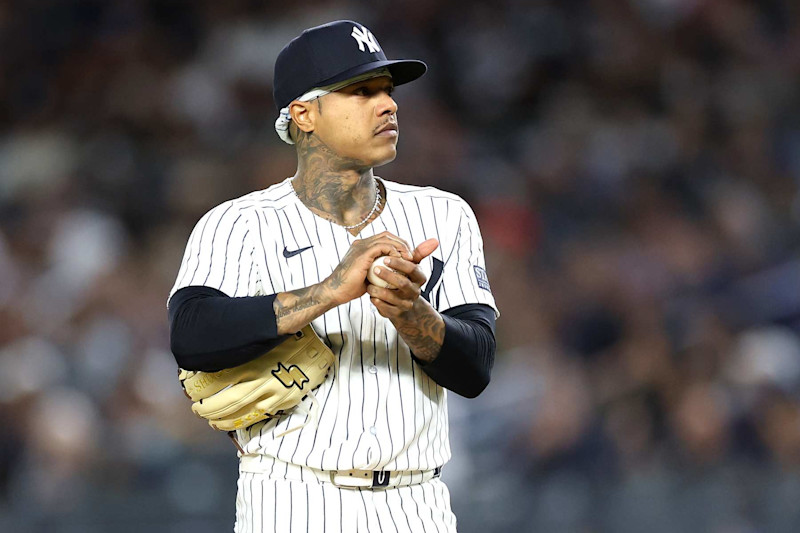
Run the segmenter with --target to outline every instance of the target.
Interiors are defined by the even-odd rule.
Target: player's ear
[[[314,107],[308,102],[294,101],[289,104],[289,112],[293,122],[298,129],[304,132],[309,133],[314,130]]]

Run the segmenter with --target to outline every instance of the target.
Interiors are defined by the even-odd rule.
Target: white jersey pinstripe
[[[447,487],[438,479],[419,484],[386,490],[358,490],[342,489],[330,483],[321,483],[313,478],[304,482],[291,479],[273,478],[244,471],[238,480],[237,511],[235,533],[281,532],[286,533],[309,532],[340,533],[374,533],[378,532],[407,533],[456,533],[456,519],[450,508],[450,496]]]
[[[232,297],[263,295],[298,289],[320,282],[330,275],[355,239],[371,236],[387,230],[405,239],[413,247],[429,238],[439,239],[440,247],[419,265],[433,286],[423,288],[433,306],[440,311],[464,304],[482,303],[497,309],[486,280],[482,240],[474,215],[468,204],[456,195],[430,187],[417,187],[381,180],[387,191],[386,206],[380,215],[355,238],[340,226],[321,219],[308,210],[295,195],[289,178],[271,187],[219,205],[203,216],[192,231],[172,293],[185,286],[199,285],[213,287]],[[366,296],[333,309],[313,321],[312,326],[338,357],[328,378],[315,392],[321,407],[317,428],[312,424],[278,439],[274,435],[306,421],[307,414],[298,412],[237,431],[237,438],[246,454],[269,458],[322,470],[429,470],[446,463],[450,456],[447,414],[447,393],[411,360],[410,352],[388,319],[381,317]],[[431,278],[437,269],[441,277]]]

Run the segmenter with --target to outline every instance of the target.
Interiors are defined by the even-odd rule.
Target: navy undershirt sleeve
[[[429,364],[414,358],[424,371],[439,385],[467,398],[473,398],[479,395],[489,383],[496,351],[495,332],[495,312],[490,306],[482,304],[466,304],[446,310],[441,315],[445,324],[445,332],[443,344],[437,357]]]
[[[276,295],[231,298],[219,290],[203,286],[189,286],[176,291],[169,301],[168,308],[171,350],[180,368],[213,372],[243,364],[259,356],[285,340],[288,336],[278,334],[273,304]]]
[[[278,334],[273,304],[276,295],[231,298],[219,290],[203,286],[192,286],[179,289],[171,298],[168,306],[171,350],[180,368],[213,372],[243,364],[259,356],[285,340],[288,336]],[[470,399],[481,393],[489,383],[495,355],[495,314],[491,307],[481,304],[467,304],[450,309],[442,313],[445,326],[444,343],[437,358],[428,364],[413,358],[437,384]]]

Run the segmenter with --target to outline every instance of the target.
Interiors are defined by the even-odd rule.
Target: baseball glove
[[[242,365],[216,372],[190,371],[179,369],[179,378],[185,393],[193,402],[192,411],[202,418],[206,419],[212,428],[223,431],[231,431],[249,426],[265,419],[278,416],[298,405],[310,392],[324,381],[335,356],[308,324],[302,330],[261,356]]]

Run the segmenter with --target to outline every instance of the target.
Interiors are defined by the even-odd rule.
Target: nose
[[[384,91],[376,109],[378,116],[388,115],[392,115],[397,113],[398,108],[397,104],[390,94]]]

